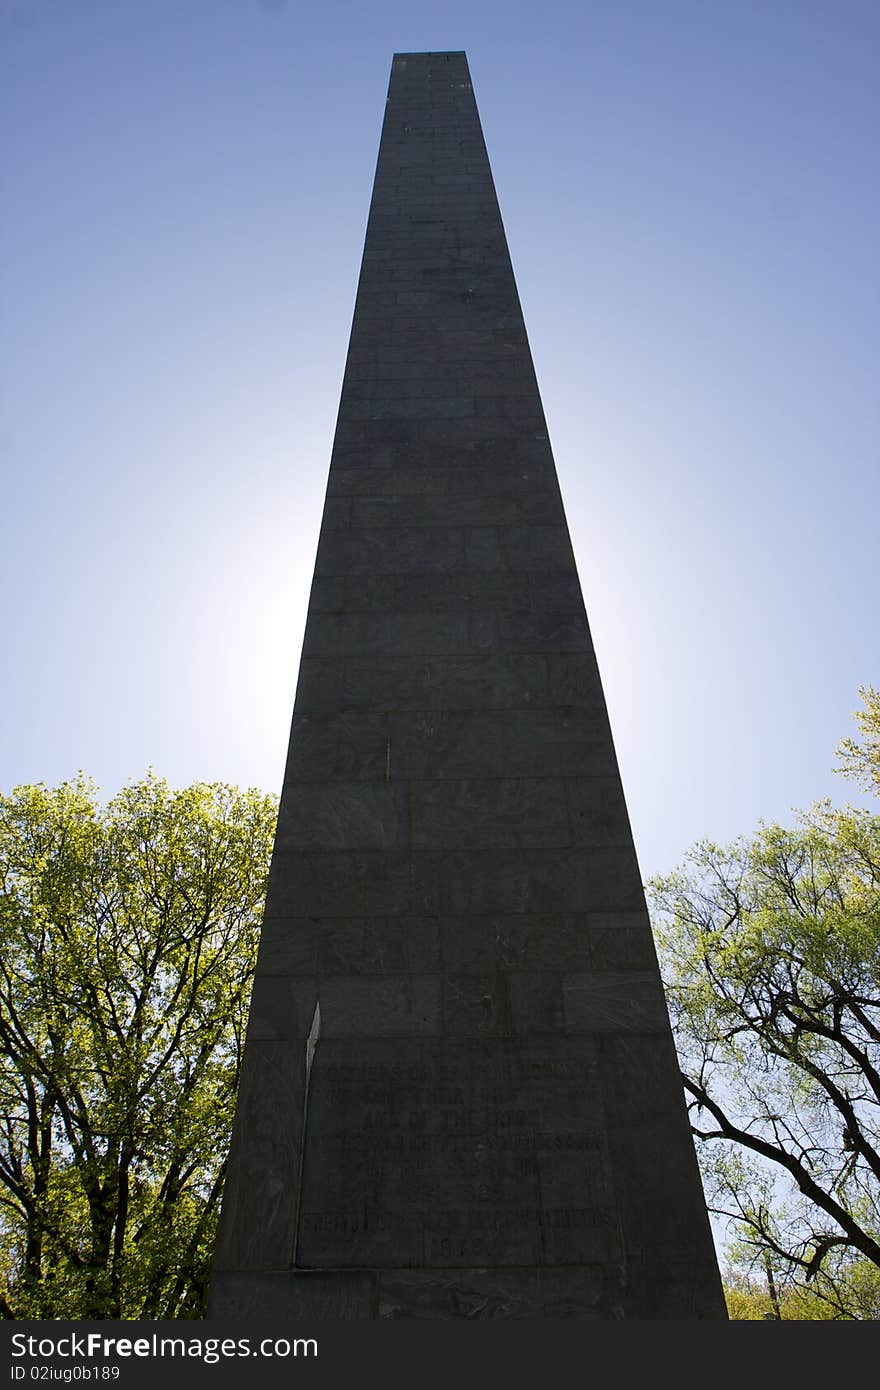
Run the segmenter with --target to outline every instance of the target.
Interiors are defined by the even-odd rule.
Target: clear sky
[[[108,794],[150,765],[176,785],[203,778],[280,789],[305,614],[392,52],[467,50],[554,448],[644,875],[671,868],[698,836],[725,840],[825,794],[849,794],[831,771],[835,743],[852,729],[859,683],[880,683],[876,573],[880,506],[878,351],[880,8],[875,0],[542,0],[303,4],[286,0],[0,0],[0,143],[3,187],[0,417],[3,639],[0,787],[90,772]]]

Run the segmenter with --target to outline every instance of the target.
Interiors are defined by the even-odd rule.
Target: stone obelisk
[[[723,1298],[613,744],[521,310],[464,52],[394,56],[305,637],[209,1307],[209,1317],[420,1318],[724,1318]]]

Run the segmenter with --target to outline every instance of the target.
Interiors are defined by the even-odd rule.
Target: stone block
[[[452,612],[404,612],[320,614],[320,620],[307,625],[304,650],[309,656],[318,656],[422,653],[428,655],[449,653],[458,654],[479,653],[493,648],[497,641],[495,615],[463,611]]]
[[[342,664],[338,659],[314,658],[302,658],[295,700],[295,712],[305,714],[311,713],[320,714],[339,708],[342,696]]]
[[[284,801],[279,812],[275,844],[278,854],[287,850],[352,849],[399,849],[409,842],[409,825],[406,788],[386,781],[357,781],[359,782],[300,783]]]
[[[269,898],[273,911],[279,916],[297,913],[305,916],[336,917],[388,916],[432,914],[438,912],[438,856],[418,855],[400,851],[338,851],[309,852],[279,851],[274,854],[270,871]]]
[[[439,923],[436,919],[405,916],[386,918],[379,917],[332,919],[319,922],[318,955],[319,972],[323,976],[385,975],[398,974],[420,975],[439,973],[442,964]]]
[[[510,1006],[512,1029],[516,1034],[533,1033],[560,1034],[564,1028],[564,1018],[561,979],[559,972],[552,973],[512,972],[509,977]]]
[[[413,1037],[437,1035],[442,1031],[441,981],[438,976],[411,976],[371,977],[359,976],[327,976],[320,981],[321,1030],[324,1037]]]
[[[575,971],[590,968],[593,959],[592,936],[589,915],[557,914],[519,914],[491,919],[498,967],[520,974],[525,979],[541,972]],[[561,1008],[561,989],[558,997]]]
[[[541,707],[506,711],[498,716],[498,726],[503,742],[501,765],[509,776],[530,777],[576,777],[591,778],[615,775],[617,771],[613,748],[603,719],[597,719],[592,710],[585,707]]]
[[[369,1272],[330,1272],[295,1272],[257,1273],[217,1272],[212,1281],[207,1316],[208,1321],[225,1322],[256,1319],[288,1325],[315,1320],[364,1319],[377,1317],[376,1276]]]
[[[598,720],[607,718],[598,669],[593,655],[584,652],[547,653],[548,703],[557,707],[576,707],[590,710]]]
[[[523,612],[506,613],[499,619],[499,640],[501,647],[509,651],[528,652],[565,652],[592,651],[591,639],[585,619],[578,610],[559,614],[538,610]]]
[[[608,776],[603,778],[573,779],[567,783],[573,843],[586,846],[603,845],[630,845],[632,838],[620,777]]]
[[[448,974],[444,980],[444,1031],[450,1035],[474,1037],[490,1037],[508,1034],[510,1030],[509,1005],[505,979],[497,975],[467,974]]]
[[[497,778],[484,780],[446,780],[412,782],[410,794],[410,809],[413,845],[420,848],[450,849],[472,847],[532,847],[565,845],[570,842],[565,782],[549,778],[509,779]]]
[[[222,1214],[214,1262],[214,1271],[284,1269],[290,1266],[293,1254],[298,1197],[298,1176],[302,1141],[306,1053],[302,1042],[268,1041],[254,1037],[247,1042],[239,1090]],[[282,1095],[286,1103],[277,1103]]]
[[[344,602],[345,583],[343,576],[329,576],[313,579],[309,602],[309,612],[338,612],[343,608]]]
[[[397,611],[454,611],[459,610],[505,611],[510,608],[528,606],[531,601],[530,577],[526,574],[510,575],[499,572],[471,572],[438,575],[426,574],[394,576],[390,590],[371,580],[369,587],[361,585],[357,595],[349,594],[349,602],[372,606],[392,607]]]
[[[689,1247],[694,1254],[702,1244],[708,1224],[691,1136],[686,1126],[677,1123],[673,1115],[621,1129],[610,1127],[608,1131],[608,1150],[614,1181],[616,1207],[629,1251],[659,1257],[664,1249],[680,1251]]]
[[[314,918],[265,918],[260,935],[257,971],[260,975],[314,975],[317,968],[317,956],[320,925]]]
[[[429,1271],[383,1271],[379,1278],[379,1317],[394,1319],[574,1318],[588,1320],[603,1317],[600,1310],[604,1283],[602,1266],[597,1266],[561,1271],[517,1269],[433,1269]]]
[[[653,1031],[664,1034],[670,1029],[665,1001],[659,979],[654,972],[598,972],[572,973],[564,977],[562,985],[566,1027],[568,1031],[595,1034],[629,1032],[643,1033]]]
[[[313,1024],[318,996],[315,977],[260,973],[255,978],[251,999],[247,1033],[247,1039],[302,1040],[303,1046]]]
[[[655,950],[646,911],[630,913],[596,913],[588,915],[590,935],[590,968],[599,971],[609,970],[614,971],[629,969],[651,971],[657,970]]]
[[[392,777],[405,779],[435,779],[490,775],[500,766],[503,723],[498,713],[475,710],[429,710],[409,713],[395,712],[389,716],[389,747],[388,768]]]
[[[359,712],[357,716],[342,712],[334,714],[298,714],[294,717],[287,763],[284,800],[298,797],[298,788],[291,785],[299,782],[384,780],[387,774],[389,720],[384,713]]]
[[[643,903],[643,893],[632,849],[601,847],[587,851],[581,849],[460,851],[443,856],[438,868],[437,884],[439,908],[442,914],[580,913],[605,907],[637,910]]]
[[[596,1044],[601,1062],[604,1107],[611,1127],[617,1130],[635,1129],[641,1124],[649,1124],[669,1116],[684,1116],[685,1102],[677,1055],[670,1031],[659,1034],[655,1031],[610,1033],[597,1039]]]
[[[322,536],[316,562],[316,573],[323,575],[393,574],[434,572],[441,573],[465,568],[465,535],[462,527],[397,527],[379,526],[372,529],[363,528]],[[483,568],[497,568],[486,564]]]
[[[346,660],[341,675],[341,707],[395,710],[498,709],[545,704],[547,700],[547,665],[544,656],[518,655],[511,656],[493,654],[463,657],[393,657],[383,660],[356,657]],[[333,708],[328,688],[326,710]]]
[[[567,613],[577,614],[587,623],[582,594],[577,574],[574,570],[563,570],[549,571],[529,571],[529,606],[536,612],[544,612],[556,615]]]

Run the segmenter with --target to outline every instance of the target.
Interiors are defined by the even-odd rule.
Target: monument
[[[723,1318],[726,1313],[618,769],[528,343],[464,52],[394,55],[315,569],[209,1304],[209,1318]]]

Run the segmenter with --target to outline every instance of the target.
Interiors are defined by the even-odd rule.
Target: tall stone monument
[[[394,1318],[723,1318],[726,1314],[618,768],[520,306],[464,52],[395,55],[394,59],[314,576],[209,1307],[209,1317]]]

